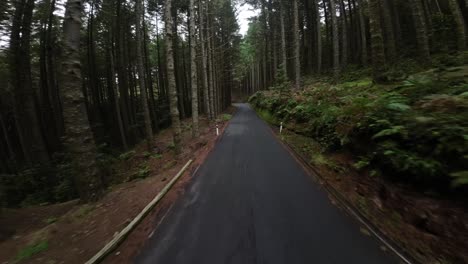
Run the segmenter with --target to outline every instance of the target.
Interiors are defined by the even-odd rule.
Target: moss
[[[17,255],[15,259],[15,263],[16,262],[22,261],[28,259],[34,255],[35,255],[48,249],[49,245],[47,241],[40,241],[40,242],[32,244],[29,245],[21,250],[20,251]]]

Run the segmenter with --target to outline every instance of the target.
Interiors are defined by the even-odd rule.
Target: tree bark
[[[371,40],[372,58],[374,77],[376,80],[380,74],[381,74],[385,67],[385,56],[381,23],[380,24],[381,18],[379,0],[369,0],[369,8],[370,28]]]
[[[429,43],[425,26],[423,8],[420,0],[409,0],[411,7],[412,14],[414,26],[416,31],[417,48],[419,52],[421,60],[425,62],[428,62],[430,58],[430,52]]]
[[[136,16],[136,42],[137,48],[136,52],[137,56],[137,61],[138,75],[140,90],[141,107],[143,108],[144,124],[147,144],[148,150],[151,151],[153,140],[153,133],[147,95],[145,76],[145,68],[143,58],[144,51],[143,40],[143,30],[142,26],[144,10],[142,0],[136,0],[135,8]]]
[[[300,51],[300,38],[299,34],[300,30],[299,25],[299,13],[297,0],[293,0],[293,9],[294,23],[293,27],[294,37],[294,53],[295,75],[295,87],[298,91],[301,87],[301,72]]]
[[[212,40],[213,36],[212,33],[212,29],[210,21],[210,19],[207,14],[206,18],[207,20],[207,46],[208,52],[207,50],[209,80],[209,100],[211,112],[211,116],[210,119],[213,120],[216,118],[217,114],[214,99],[215,101],[214,94],[215,78],[213,60],[213,53],[214,53],[212,44]],[[208,11],[207,9],[207,13],[209,13]]]
[[[340,6],[341,14],[340,16],[342,24],[342,35],[341,33],[342,39],[342,44],[341,49],[342,47],[341,65],[341,69],[345,69],[348,63],[348,44],[347,27],[348,25],[347,20],[346,7],[343,0],[340,0]]]
[[[358,6],[359,10],[358,10],[360,29],[360,33],[361,53],[361,63],[365,66],[366,66],[368,61],[367,46],[366,25],[366,23],[364,15],[364,11],[363,0],[358,0]]]
[[[285,8],[283,2],[285,0],[279,0],[280,2],[280,17],[281,37],[281,48],[282,62],[280,67],[281,67],[284,72],[284,73],[287,77],[287,57],[286,42],[285,23],[284,19],[285,13]]]
[[[396,51],[395,32],[393,26],[391,11],[391,8],[389,4],[388,0],[381,0],[380,3],[380,7],[381,13],[383,20],[385,32],[385,42],[387,54],[387,57],[390,62],[394,61],[396,58]]]
[[[466,46],[466,29],[464,19],[459,5],[457,0],[448,0],[450,10],[452,14],[456,27],[456,31],[457,49],[461,51],[465,50]]]
[[[169,102],[170,110],[170,114],[172,122],[173,133],[174,141],[174,145],[176,154],[180,154],[181,150],[180,144],[181,140],[181,135],[180,116],[179,116],[177,91],[175,79],[174,58],[173,46],[174,30],[173,26],[172,9],[172,0],[166,0],[165,9],[165,14],[166,52],[168,83]]]
[[[30,50],[31,34],[31,28],[34,5],[35,0],[20,0],[15,3],[15,10],[10,39],[10,52],[11,59],[10,63],[11,79],[14,89],[14,97],[15,101],[14,106],[15,117],[20,141],[25,160],[29,164],[48,164],[50,157],[43,138],[41,130],[41,124],[38,116],[34,97],[31,66],[31,54]]]
[[[110,77],[110,88],[112,91],[112,96],[111,100],[113,100],[114,108],[115,113],[119,130],[120,139],[124,150],[128,150],[128,145],[124,127],[122,117],[117,86],[116,81],[116,76],[114,58],[115,51],[113,43],[113,30],[115,26],[113,22],[111,22],[107,25],[109,26],[108,39],[108,51],[107,49],[108,54]],[[110,10],[113,10],[113,6],[111,3]]]
[[[195,15],[195,11],[194,4],[195,0],[190,0],[190,5],[189,9],[190,17],[190,54],[191,62],[190,60],[191,68],[191,81],[192,103],[192,136],[195,138],[199,137],[200,133],[199,131],[198,108],[198,88],[197,83],[198,81],[196,57],[196,38]]]
[[[321,19],[319,7],[319,0],[314,0],[315,23],[316,25],[316,56],[317,62],[316,60],[317,66],[316,64],[317,73],[320,74],[322,70],[322,46]]]
[[[200,26],[201,49],[202,63],[203,74],[202,72],[203,80],[203,93],[204,97],[205,109],[207,115],[209,119],[211,119],[212,113],[209,100],[209,89],[208,76],[207,57],[206,50],[205,23],[205,15],[204,8],[205,8],[202,3],[202,0],[199,0]]]
[[[340,73],[340,64],[339,66],[340,60],[339,40],[338,21],[337,23],[336,9],[335,0],[329,0],[330,6],[330,11],[332,27],[332,34],[333,56],[333,66],[334,78],[336,79],[339,77]]]
[[[68,0],[66,6],[63,28],[62,80],[61,84],[65,130],[64,144],[71,157],[74,169],[74,179],[80,198],[84,201],[95,201],[100,195],[102,191],[102,181],[97,168],[96,159],[96,147],[88,119],[82,91],[82,84],[80,54],[80,45],[81,13],[83,10],[83,4],[82,0]]]

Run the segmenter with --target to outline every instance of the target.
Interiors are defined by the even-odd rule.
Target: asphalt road
[[[398,263],[397,259],[389,253],[382,250],[379,243],[373,238],[362,233],[358,223],[333,205],[327,197],[327,193],[311,180],[290,154],[286,151],[272,134],[269,127],[262,121],[248,105],[242,103],[216,147],[201,167],[184,195],[179,199],[149,240],[139,256],[135,258],[136,263],[174,264],[179,263],[210,264],[238,263],[243,264],[259,263],[272,264],[315,263],[356,263],[361,264]]]

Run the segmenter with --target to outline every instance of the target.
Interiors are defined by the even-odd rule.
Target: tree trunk
[[[125,30],[121,24],[121,22],[123,19],[123,9],[122,5],[121,0],[118,0],[117,13],[117,17],[115,18],[117,23],[116,29],[118,39],[116,43],[117,68],[118,80],[118,85],[120,97],[120,106],[122,117],[124,131],[128,134],[131,121],[130,113],[129,96],[129,81],[126,64],[125,57]],[[132,138],[133,134],[131,131],[129,137]]]
[[[110,77],[110,88],[112,91],[112,98],[114,105],[114,109],[118,125],[121,142],[124,150],[128,150],[128,145],[124,128],[119,100],[118,91],[116,82],[116,78],[114,58],[114,47],[112,39],[114,25],[112,22],[109,26],[108,47],[108,53]]]
[[[215,119],[217,116],[214,99],[215,101],[214,94],[215,78],[213,60],[213,52],[214,54],[212,43],[212,29],[210,21],[210,19],[207,14],[207,36],[208,62],[209,84],[209,98],[211,113],[211,120]],[[207,9],[207,13],[209,13],[208,11]]]
[[[332,27],[332,34],[333,56],[333,66],[334,78],[337,80],[340,74],[340,67],[339,63],[340,63],[339,39],[338,22],[337,23],[336,9],[335,0],[331,0],[329,1],[330,5],[330,11]]]
[[[10,60],[11,79],[14,89],[14,96],[15,102],[14,106],[16,122],[18,126],[19,138],[26,163],[33,164],[37,163],[46,165],[49,161],[49,155],[42,134],[40,121],[37,112],[34,96],[31,67],[31,51],[30,53],[31,28],[34,5],[34,0],[22,0],[16,2],[10,39],[11,62]]]
[[[364,8],[363,4],[364,0],[358,0],[358,5],[359,11],[358,9],[359,15],[360,33],[361,53],[361,63],[365,66],[367,65],[368,59],[367,48],[366,23],[364,15]]]
[[[13,146],[11,142],[9,137],[7,128],[6,128],[4,120],[1,113],[0,114],[0,127],[3,132],[5,142],[6,142],[7,149],[9,157],[9,159],[15,161],[15,153],[13,149]]]
[[[321,19],[319,7],[319,0],[314,0],[315,23],[316,25],[316,56],[317,62],[316,60],[317,66],[316,64],[317,69],[317,73],[320,74],[322,70],[322,42],[321,23]]]
[[[341,45],[342,50],[341,63],[341,69],[345,69],[348,63],[348,43],[347,28],[348,24],[347,21],[346,8],[343,0],[340,0],[340,4],[341,14],[340,16],[342,24],[342,47]]]
[[[428,62],[430,58],[430,52],[428,39],[425,26],[423,8],[420,0],[409,0],[411,7],[413,21],[416,33],[416,38],[418,47],[417,48],[419,52],[421,58],[424,62]]]
[[[169,96],[170,114],[172,122],[173,133],[174,141],[174,145],[176,154],[180,154],[181,150],[180,144],[181,140],[181,133],[180,116],[179,116],[177,91],[175,79],[174,58],[173,46],[174,30],[173,26],[172,9],[172,0],[166,0],[165,9],[165,20],[166,46],[166,50],[168,89]]]
[[[383,40],[381,24],[380,22],[381,20],[379,0],[369,0],[369,8],[370,28],[371,40],[372,58],[374,77],[376,80],[385,68],[385,56]]]
[[[293,5],[294,23],[293,27],[294,43],[294,53],[295,75],[295,88],[299,90],[301,87],[301,72],[300,51],[300,39],[299,34],[300,30],[299,25],[299,18],[298,5],[297,0],[293,0]]]
[[[465,50],[466,46],[466,29],[464,19],[459,5],[457,0],[448,0],[449,5],[456,27],[456,31],[457,49],[461,51]]]
[[[208,76],[207,57],[206,50],[205,23],[205,16],[204,7],[201,0],[199,0],[199,4],[200,24],[200,31],[201,45],[202,67],[203,71],[202,76],[203,74],[203,89],[205,108],[206,113],[209,119],[211,119],[212,113],[209,100],[209,89]]]
[[[151,151],[153,140],[153,133],[147,95],[146,87],[145,74],[145,70],[143,58],[144,51],[143,40],[143,29],[141,24],[143,20],[144,9],[143,8],[142,0],[136,0],[135,8],[136,16],[136,42],[137,48],[136,52],[139,84],[140,88],[140,93],[141,105],[143,109],[144,123],[147,145],[149,151]]]
[[[194,0],[190,0],[190,5],[189,9],[190,17],[190,54],[191,62],[190,60],[191,68],[191,81],[192,103],[192,136],[195,138],[199,137],[200,133],[199,134],[198,105],[198,88],[197,84],[198,80],[196,59],[196,34],[195,19],[195,15]]]
[[[390,6],[388,0],[381,0],[380,2],[380,6],[381,14],[383,19],[385,34],[385,40],[384,42],[386,46],[387,56],[388,60],[391,62],[395,60],[396,58],[396,49],[395,34],[393,26],[391,11],[391,7]]]
[[[100,195],[102,191],[102,181],[98,172],[96,161],[96,147],[87,116],[82,90],[81,64],[80,61],[80,45],[81,13],[83,10],[83,4],[82,0],[68,0],[66,6],[63,28],[62,65],[62,80],[61,84],[65,130],[64,144],[71,157],[74,169],[74,180],[81,199],[85,201],[95,201]]]
[[[281,67],[284,72],[284,73],[287,77],[287,57],[286,42],[285,23],[284,19],[285,13],[283,1],[285,0],[280,0],[281,7],[280,8],[280,17],[281,37],[281,48],[282,60]]]

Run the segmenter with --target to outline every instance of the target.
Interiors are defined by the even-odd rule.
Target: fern
[[[405,137],[407,136],[407,132],[405,127],[403,126],[394,126],[388,129],[385,129],[374,135],[372,138],[375,139],[392,136],[395,135],[401,135]]]
[[[459,171],[461,172],[452,173],[449,175],[453,178],[452,182],[452,186],[454,187],[458,187],[466,185],[468,185],[468,171]]]

